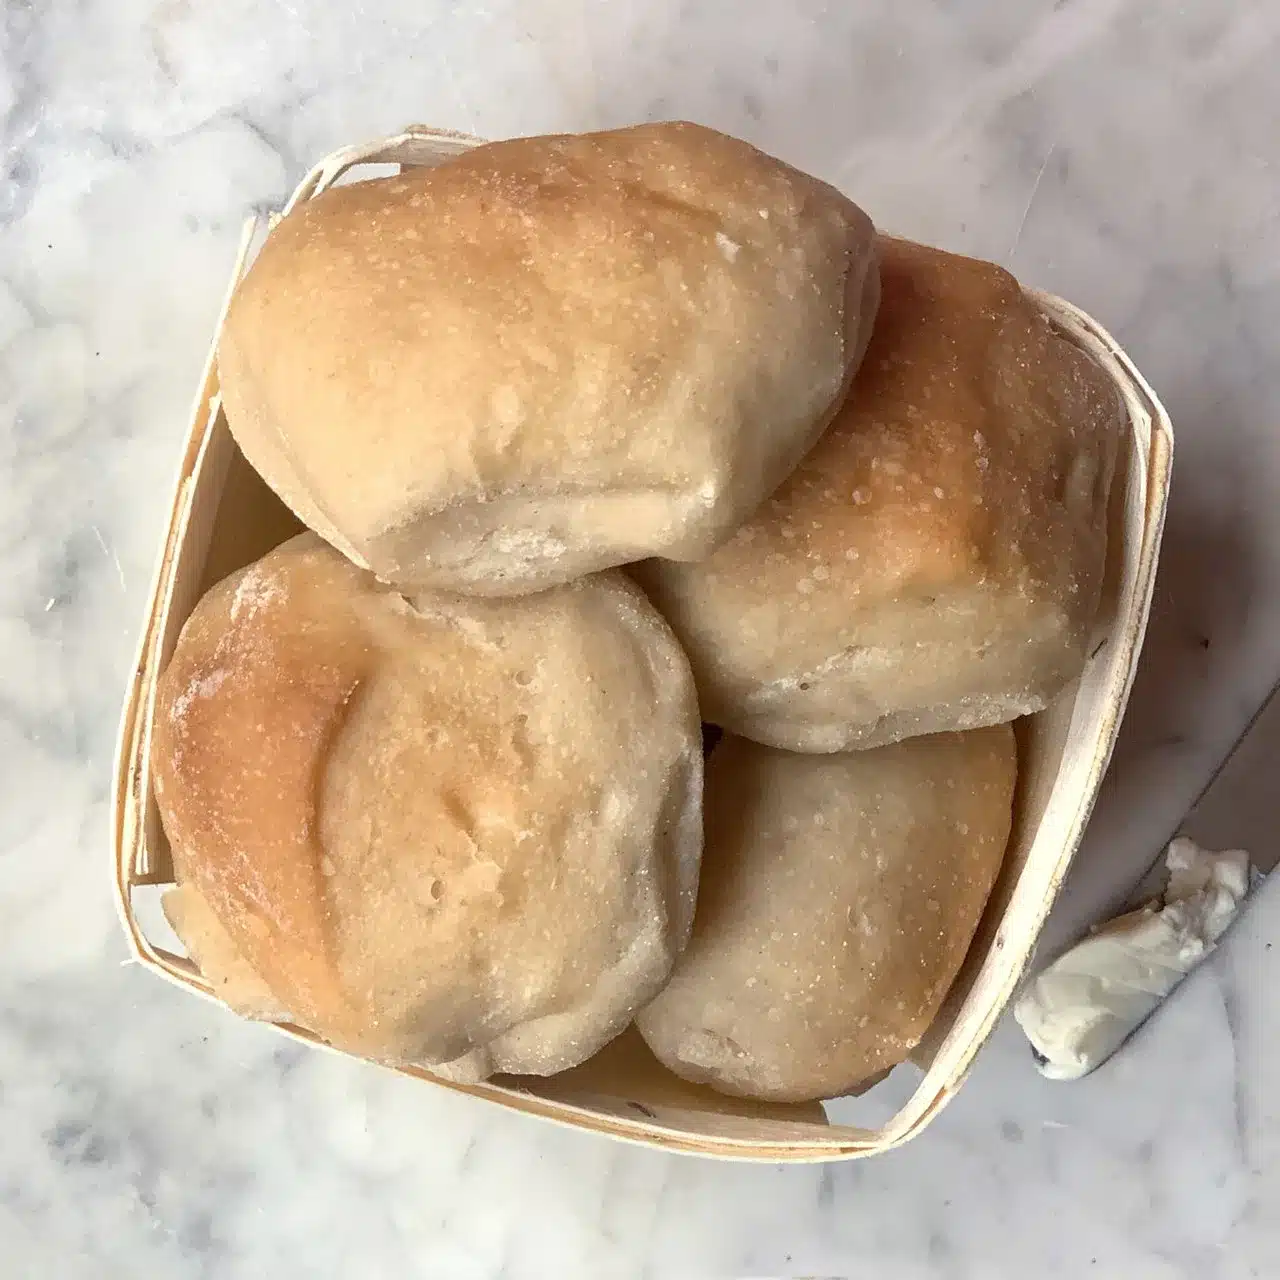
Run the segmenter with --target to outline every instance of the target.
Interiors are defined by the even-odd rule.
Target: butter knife
[[[1140,880],[1123,915],[1101,925],[1050,964],[1028,986],[1015,1004],[1014,1015],[1031,1042],[1033,1057],[1041,1073],[1053,1079],[1078,1079],[1108,1060],[1212,950],[1236,918],[1253,886],[1280,862],[1280,841],[1276,830],[1280,807],[1280,691],[1277,685],[1181,823],[1173,839]]]

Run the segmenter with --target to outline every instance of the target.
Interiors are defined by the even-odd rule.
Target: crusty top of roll
[[[904,1060],[931,1023],[962,963],[1003,858],[1011,826],[1017,749],[1008,725],[962,733],[927,736],[872,750],[828,755],[793,755],[727,735],[709,758],[706,786],[706,842],[693,936],[668,985],[636,1020],[655,1055],[679,1075],[729,1094],[785,1101],[834,1097],[854,1090]]]
[[[712,557],[691,566],[652,561],[639,574],[690,653],[706,717],[756,740],[797,750],[844,750],[922,733],[998,722],[1040,709],[1080,670],[1099,599],[1106,556],[1108,494],[1124,420],[1119,394],[1104,370],[1054,328],[1010,274],[995,265],[884,237],[880,245],[882,300],[877,325],[862,368],[834,422],[786,483]]]
[[[250,461],[306,523],[385,580],[490,595],[518,594],[652,554],[693,559],[707,554],[785,477],[827,422],[865,350],[878,295],[873,228],[864,213],[839,192],[739,141],[692,124],[657,124],[594,134],[519,139],[479,147],[435,167],[335,188],[301,205],[275,227],[233,299],[219,349],[221,388],[231,430]]]
[[[180,886],[169,915],[221,996],[245,1012],[290,1017],[345,1048],[384,1060],[439,1065],[457,1078],[480,1078],[497,1069],[544,1074],[573,1065],[607,1042],[660,987],[689,932],[700,850],[701,737],[688,666],[664,623],[620,573],[601,574],[521,601],[485,601],[439,595],[403,597],[347,562],[313,534],[304,534],[215,587],[191,614],[158,687],[152,754],[155,787]]]

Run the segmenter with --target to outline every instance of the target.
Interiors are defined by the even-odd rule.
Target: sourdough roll
[[[682,561],[706,556],[786,477],[828,422],[864,352],[879,297],[873,228],[865,214],[836,190],[732,138],[692,124],[664,123],[587,135],[525,138],[483,146],[433,167],[336,188],[300,206],[275,227],[233,299],[218,353],[223,401],[231,429],[248,459],[304,522],[385,581],[485,595],[517,595],[656,554]]]
[[[547,1074],[576,1065],[609,1041],[660,988],[689,933],[701,846],[701,745],[696,702],[686,662],[664,622],[619,572],[596,575],[521,601],[490,601],[435,594],[400,596],[308,532],[215,586],[192,612],[158,686],[151,759],[157,801],[172,849],[178,887],[166,900],[167,915],[221,998],[249,1016],[290,1018],[345,1049],[389,1062],[426,1064],[455,1079],[477,1080],[497,1071]]]
[[[1007,272],[995,266],[902,241],[880,240],[883,297],[875,332],[860,373],[831,427],[779,491],[714,555],[695,565],[651,561],[640,575],[690,655],[706,718],[757,741],[798,751],[841,751],[933,732],[983,726],[1040,710],[1081,670],[1099,602],[1106,554],[1108,497],[1125,416],[1110,376],[1052,326]]]
[[[796,755],[727,736],[709,758],[705,800],[705,848],[693,935],[667,987],[637,1018],[638,1028],[655,1055],[677,1075],[728,1094],[785,1102],[836,1097],[872,1080],[905,1059],[933,1020],[964,958],[997,873],[1010,832],[1017,755],[1011,727],[999,726],[964,733],[927,736],[869,751],[824,755]]]

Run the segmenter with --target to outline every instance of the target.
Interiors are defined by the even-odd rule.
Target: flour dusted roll
[[[650,562],[640,576],[690,654],[706,718],[757,741],[798,751],[841,751],[922,734],[998,723],[1042,709],[1082,669],[1103,581],[1109,489],[1124,421],[1119,395],[1105,372],[1054,328],[1008,273],[995,266],[902,241],[880,240],[883,297],[874,336],[858,377],[833,424],[793,475],[723,548],[696,565]]]
[[[696,560],[717,546],[793,468],[830,418],[865,349],[878,298],[874,232],[865,214],[836,190],[734,139],[695,125],[667,123],[579,136],[526,138],[482,146],[430,169],[339,187],[301,205],[275,228],[233,300],[218,353],[222,392],[230,427],[248,459],[304,522],[386,581],[488,595],[518,595],[651,555]]]
[[[679,1076],[733,1095],[783,1101],[811,1100],[845,1094],[904,1060],[931,1023],[966,954],[997,873],[1010,832],[1017,757],[1012,728],[1002,726],[926,737],[867,751],[826,755],[795,755],[726,736],[708,760],[705,803],[706,840],[693,935],[667,987],[637,1018],[638,1029],[657,1057]]]
[[[251,1016],[289,1017],[344,1048],[383,1060],[426,1064],[462,1080],[497,1071],[548,1074],[581,1062],[614,1036],[663,984],[690,928],[701,845],[699,720],[688,666],[666,626],[636,588],[615,571],[513,602],[420,593],[406,600],[308,532],[214,587],[191,614],[159,684],[152,749],[154,785],[180,886],[165,901],[169,918],[224,1001]]]

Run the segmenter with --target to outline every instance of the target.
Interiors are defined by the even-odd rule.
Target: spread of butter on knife
[[[1056,1080],[1078,1079],[1106,1061],[1208,954],[1235,918],[1251,887],[1249,854],[1239,848],[1212,853],[1184,836],[1171,842],[1165,858],[1170,880],[1162,896],[1099,927],[1042,972],[1030,985],[1015,1005],[1014,1016],[1031,1042],[1036,1064],[1043,1075]]]

